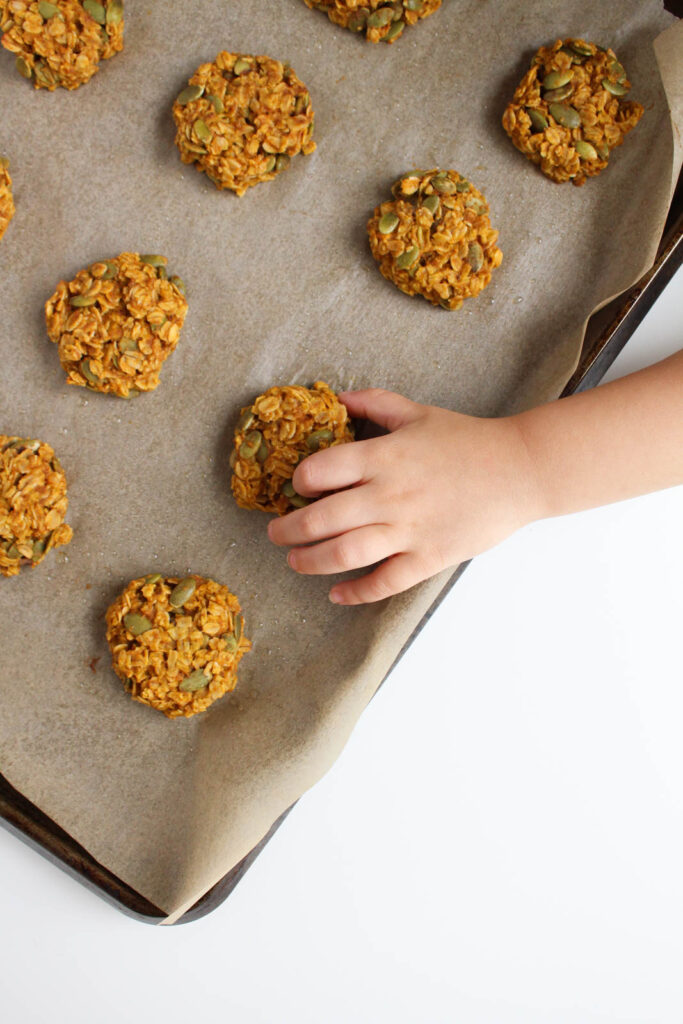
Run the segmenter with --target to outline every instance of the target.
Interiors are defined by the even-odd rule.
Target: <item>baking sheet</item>
[[[12,57],[0,53],[1,148],[11,159],[18,213],[0,246],[2,281],[0,431],[43,437],[55,446],[68,473],[74,541],[35,571],[1,583],[0,598],[0,772],[130,886],[176,917],[259,841],[274,819],[330,766],[395,655],[447,578],[447,573],[387,603],[362,609],[335,608],[326,599],[330,579],[296,578],[265,536],[266,517],[236,509],[230,494],[226,453],[239,406],[272,383],[325,379],[336,387],[383,385],[434,403],[481,415],[503,414],[556,396],[572,372],[589,312],[633,282],[653,259],[678,166],[652,40],[674,20],[653,0],[625,0],[617,8],[569,0],[558,25],[556,4],[453,0],[391,47],[364,44],[297,0],[204,0],[192,4],[127,4],[126,50],[77,93],[36,94],[14,73]],[[240,597],[254,650],[242,663],[238,690],[196,720],[171,722],[127,699],[109,666],[103,611],[129,578],[155,571],[204,573],[228,584]],[[188,286],[190,308],[180,344],[164,368],[158,391],[128,403],[65,386],[56,351],[46,340],[41,307],[57,281],[93,260],[126,250],[164,252]],[[169,105],[195,67],[222,48],[288,59],[310,89],[316,114],[317,152],[239,201],[178,162]],[[583,36],[615,47],[647,112],[604,176],[579,189],[548,182],[513,149],[500,127],[500,116],[534,49],[559,35]],[[487,194],[505,258],[487,291],[453,314],[401,295],[379,275],[366,247],[365,219],[399,173],[413,166],[454,166]],[[680,76],[669,63],[682,49],[679,29],[666,42],[670,96],[680,95]],[[420,699],[428,699],[428,680],[418,680]]]

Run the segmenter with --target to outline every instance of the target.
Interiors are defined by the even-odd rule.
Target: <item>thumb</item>
[[[421,408],[419,404],[399,394],[384,389],[369,389],[355,392],[343,392],[338,395],[352,417],[367,419],[392,432],[414,421],[418,418]]]

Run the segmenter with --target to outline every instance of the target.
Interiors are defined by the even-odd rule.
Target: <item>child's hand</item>
[[[309,456],[297,467],[292,481],[297,492],[310,498],[333,491],[306,507],[269,523],[269,538],[279,545],[292,546],[287,562],[296,572],[307,574],[331,574],[382,563],[364,576],[335,585],[329,595],[332,601],[342,604],[358,604],[382,599],[404,590],[450,566],[454,566],[491,547],[523,525],[544,514],[543,500],[525,442],[515,419],[480,419],[416,403],[395,393],[377,390],[344,393],[340,396],[352,417],[369,419],[390,431],[388,435],[334,447]]]

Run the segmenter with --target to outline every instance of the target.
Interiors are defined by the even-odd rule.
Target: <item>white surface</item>
[[[632,502],[529,527],[472,565],[369,707],[336,767],[301,803],[225,904],[206,919],[184,928],[152,929],[124,918],[0,828],[0,1013],[7,1024],[226,1021],[236,1024],[594,1024],[679,1024],[683,1018],[683,695],[681,663],[683,487]],[[628,345],[610,376],[619,376],[681,348],[681,272]]]

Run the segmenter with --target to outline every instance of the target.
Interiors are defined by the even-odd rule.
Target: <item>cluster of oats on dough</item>
[[[267,56],[253,56],[222,51],[213,63],[201,64],[173,104],[173,116],[177,128],[176,141],[183,163],[193,164],[210,178],[219,189],[230,189],[241,197],[249,187],[271,180],[289,165],[291,157],[299,153],[310,154],[316,147],[312,139],[314,116],[309,92],[291,67]]]
[[[571,180],[574,185],[583,185],[588,177],[598,175],[607,165],[611,150],[621,145],[626,134],[636,126],[644,111],[638,102],[623,99],[631,88],[625,70],[613,51],[579,39],[567,39],[539,49],[503,116],[503,127],[516,147],[554,181],[560,183]]]
[[[12,189],[12,181],[9,172],[9,161],[4,157],[0,156],[0,239],[2,238],[15,212]]]
[[[165,256],[124,253],[118,257],[98,262],[79,272],[71,282],[61,281],[45,307],[47,329],[50,340],[58,344],[60,361],[69,383],[127,398],[139,393],[153,390],[158,386],[161,366],[177,344],[187,309],[182,280],[176,276],[168,277]]]
[[[236,686],[238,663],[252,645],[244,633],[240,604],[226,586],[197,575],[182,578],[168,577],[156,573],[130,582],[109,608],[106,615],[108,642],[111,650],[114,670],[133,699],[161,711],[169,718],[188,717],[203,711]]]
[[[421,295],[433,304],[451,310],[458,309],[466,298],[476,295],[489,284],[492,270],[502,262],[502,253],[496,244],[499,233],[491,227],[488,205],[482,193],[455,170],[414,170],[400,178],[391,189],[394,197],[376,208],[367,226],[371,251],[383,276],[408,295]]]
[[[0,574],[6,577],[17,575],[24,566],[36,567],[51,548],[70,543],[73,531],[64,521],[68,505],[66,479],[64,472],[51,446],[41,441],[0,434]]]
[[[406,27],[414,25],[419,20],[427,17],[440,8],[442,0],[304,0],[307,6],[325,12],[332,22],[357,33],[364,32],[367,39],[375,44],[381,41],[391,44],[400,37]]]
[[[34,87],[53,91],[59,86],[72,90],[86,83],[97,72],[100,59],[108,59],[122,50],[124,25],[122,0],[11,0],[0,0],[0,26],[2,46],[16,55],[17,69],[22,76],[33,81]]]
[[[346,408],[326,384],[319,381],[310,388],[296,385],[272,387],[242,410],[235,432],[231,464],[233,471],[231,486],[237,504],[242,508],[260,510],[281,515],[308,504],[307,499],[297,494],[290,480],[299,462],[315,451],[353,441],[354,437]]]

